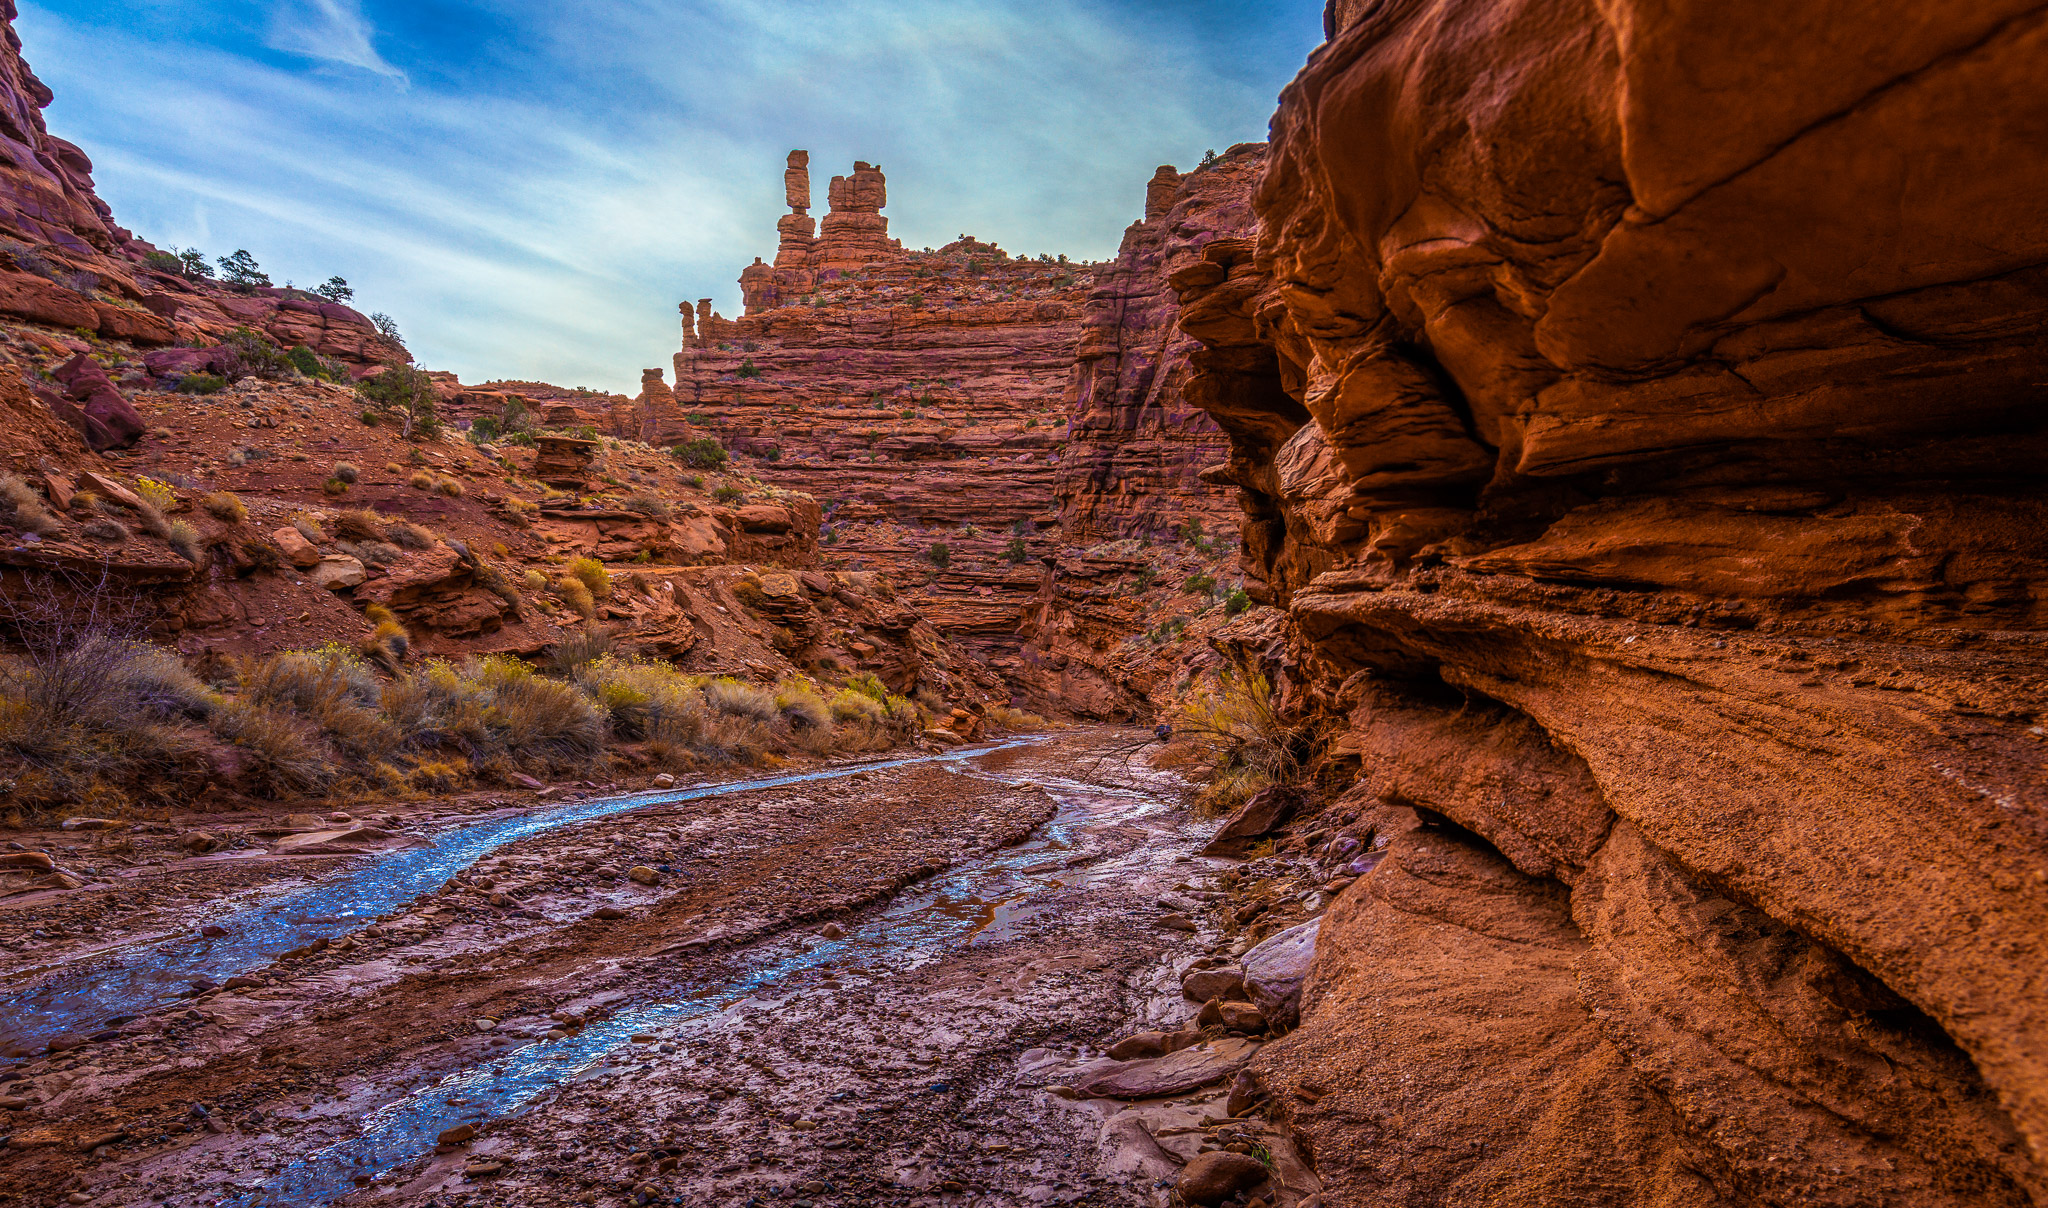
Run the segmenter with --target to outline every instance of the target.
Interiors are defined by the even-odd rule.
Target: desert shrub
[[[756,379],[762,377],[762,372],[749,357],[743,363],[736,372],[737,377],[743,379]]]
[[[829,729],[833,721],[832,709],[815,685],[803,680],[790,679],[779,682],[774,694],[774,703],[783,720],[796,730],[810,730]]]
[[[163,538],[177,554],[196,565],[200,562],[203,552],[200,536],[196,529],[185,521],[178,521],[170,524]]]
[[[629,496],[622,504],[623,508],[657,519],[666,520],[670,514],[670,506],[659,497],[642,491]]]
[[[316,727],[335,748],[358,761],[384,760],[403,742],[403,735],[378,709],[380,689],[372,669],[357,652],[332,643],[315,651],[293,651],[243,660],[237,667],[242,699],[297,716]]]
[[[389,670],[394,669],[404,659],[410,648],[410,635],[396,615],[386,606],[373,604],[366,611],[366,616],[374,626],[373,632],[359,647],[365,657]]]
[[[437,538],[430,530],[411,522],[400,519],[392,521],[386,525],[384,535],[386,540],[404,549],[411,550],[427,549],[436,544]]]
[[[863,721],[879,724],[887,719],[887,711],[881,700],[850,688],[842,688],[829,699],[828,703],[832,719],[836,722]]]
[[[496,726],[502,733],[505,749],[522,758],[538,758],[550,764],[583,764],[600,755],[609,732],[605,717],[587,696],[570,684],[539,677],[523,664],[507,658],[491,658],[480,661],[479,680],[490,690]]]
[[[322,740],[318,726],[306,718],[277,710],[250,699],[236,699],[225,702],[210,720],[209,731],[238,750],[246,762],[245,782],[256,795],[275,799],[312,793],[328,787],[337,777],[338,768]]]
[[[745,494],[738,486],[728,483],[720,486],[712,492],[712,496],[717,502],[725,504],[742,503],[745,499]]]
[[[183,276],[184,262],[175,252],[156,250],[148,254],[144,260],[145,266],[158,271]]]
[[[986,710],[985,721],[990,728],[1003,733],[1016,733],[1042,730],[1049,724],[1046,719],[1037,714],[1007,706],[992,706]]]
[[[944,569],[949,565],[951,555],[950,546],[943,542],[935,542],[929,548],[926,555],[929,562],[937,568]]]
[[[257,538],[242,541],[238,547],[243,559],[249,563],[252,569],[262,571],[273,571],[282,566],[285,560],[281,548],[269,539]]]
[[[339,497],[346,494],[349,489],[349,483],[338,477],[330,477],[323,484],[323,492],[330,497]]]
[[[727,451],[717,439],[710,437],[701,437],[673,446],[672,455],[688,466],[705,469],[716,469],[724,465],[728,459]]]
[[[594,625],[558,641],[548,654],[549,669],[559,675],[568,675],[587,664],[603,659],[612,654],[616,646],[616,640],[610,631]]]
[[[1220,668],[1214,686],[1197,691],[1172,716],[1174,735],[1160,765],[1188,769],[1206,785],[1197,797],[1197,807],[1209,812],[1228,812],[1266,786],[1300,784],[1305,780],[1314,737],[1313,728],[1284,714],[1269,679],[1257,668],[1241,660]]]
[[[401,551],[396,545],[383,541],[372,540],[354,543],[351,552],[367,565],[378,566],[388,566],[399,560],[402,555]]]
[[[718,677],[705,685],[704,692],[707,701],[713,710],[724,715],[746,718],[761,722],[771,722],[780,715],[773,690],[731,677]]]
[[[413,473],[408,480],[408,485],[417,490],[428,491],[432,489],[435,481],[432,475],[422,469]]]
[[[43,498],[23,479],[12,473],[0,473],[0,518],[20,531],[34,533],[42,537],[52,537],[64,531],[64,525],[46,509]]]
[[[116,544],[124,542],[131,536],[125,526],[110,518],[100,517],[86,523],[80,530],[85,537],[93,540]]]
[[[523,576],[524,583],[530,590],[541,591],[548,589],[549,583],[546,575],[537,570],[528,569]]]
[[[197,372],[184,375],[179,381],[175,392],[200,395],[211,395],[225,388],[229,383],[225,377],[205,372]]]
[[[354,509],[342,512],[334,520],[334,531],[337,536],[353,541],[380,540],[384,538],[385,519],[374,511],[367,509]]]
[[[479,562],[475,573],[478,582],[486,589],[509,605],[513,616],[518,617],[523,615],[523,602],[514,584],[501,568],[493,564]]]
[[[1207,595],[1212,595],[1216,587],[1216,580],[1211,574],[1197,573],[1187,577],[1183,584],[1183,589],[1189,593]]]
[[[1226,615],[1233,616],[1239,615],[1252,605],[1252,600],[1242,587],[1231,587],[1224,599],[1224,610]]]
[[[439,496],[450,498],[458,498],[463,496],[465,492],[464,484],[458,479],[451,477],[443,477],[438,479],[433,483],[432,492]]]
[[[554,595],[587,621],[596,617],[596,603],[590,588],[576,577],[564,576],[553,582],[550,589]]]
[[[436,409],[436,394],[432,377],[408,363],[395,360],[386,364],[383,370],[357,383],[357,392],[366,405],[364,421],[374,423],[370,416],[391,418],[400,425],[402,435],[431,437],[439,430],[440,422]]]
[[[1020,564],[1026,560],[1028,556],[1027,543],[1021,538],[1013,538],[1007,545],[1005,555],[1006,561],[1013,565]]]
[[[348,462],[339,462],[334,465],[332,472],[333,477],[352,485],[358,481],[360,472],[357,466]]]
[[[611,598],[613,589],[610,574],[602,562],[590,557],[578,557],[570,561],[566,567],[567,572],[585,586],[595,600],[604,600]]]
[[[220,346],[228,350],[224,372],[230,380],[253,376],[269,380],[281,380],[292,376],[298,371],[289,356],[267,336],[247,327],[236,327],[222,339]]]
[[[146,476],[140,476],[136,479],[135,494],[149,504],[160,510],[169,510],[175,507],[178,501],[175,489],[168,483]]]
[[[217,519],[228,523],[240,523],[248,519],[248,509],[241,499],[232,492],[219,491],[210,493],[203,498],[202,507],[211,515]]]

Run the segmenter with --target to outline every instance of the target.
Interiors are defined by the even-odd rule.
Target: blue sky
[[[1321,37],[1319,0],[30,0],[17,23],[28,61],[56,93],[48,125],[94,158],[99,191],[123,224],[160,246],[198,246],[213,256],[248,247],[278,282],[349,278],[362,308],[393,314],[421,362],[473,381],[516,377],[636,392],[641,368],[667,365],[679,341],[676,302],[710,296],[727,316],[738,312],[738,269],[774,249],[784,153],[810,149],[818,213],[827,178],[866,158],[889,174],[892,232],[915,248],[971,233],[1014,251],[1106,259],[1142,208],[1143,184],[1159,163],[1189,167],[1205,150],[1263,138],[1277,94]]]

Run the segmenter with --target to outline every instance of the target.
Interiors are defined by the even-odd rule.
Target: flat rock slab
[[[1247,1064],[1260,1046],[1250,1040],[1226,1039],[1156,1058],[1102,1064],[1090,1069],[1085,1076],[1075,1082],[1074,1089],[1084,1097],[1099,1098],[1137,1099],[1180,1093],[1222,1081]]]
[[[277,840],[272,847],[273,853],[295,855],[324,854],[349,854],[376,850],[397,845],[409,845],[419,842],[410,836],[398,835],[375,827],[355,826],[346,828],[300,833]]]

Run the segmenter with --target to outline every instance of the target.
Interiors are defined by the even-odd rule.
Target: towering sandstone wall
[[[1126,599],[1146,560],[1128,554],[1088,557],[1083,548],[1126,537],[1177,543],[1190,517],[1228,542],[1236,515],[1227,491],[1201,483],[1199,473],[1225,456],[1220,430],[1179,398],[1193,342],[1175,333],[1167,273],[1197,256],[1204,241],[1246,224],[1258,149],[1250,148],[1188,178],[1162,168],[1116,262],[1100,265],[1018,258],[967,235],[939,250],[909,251],[887,234],[885,175],[865,162],[828,186],[829,213],[814,221],[808,153],[791,152],[775,263],[754,262],[740,275],[746,313],[729,321],[704,302],[683,309],[684,346],[674,359],[674,387],[647,370],[639,398],[607,416],[610,431],[663,446],[713,436],[764,482],[815,495],[826,508],[831,565],[889,572],[941,630],[968,642],[1029,700],[1050,705],[1057,681],[1042,666],[1083,650],[1052,653],[1045,612],[1071,579],[1080,594]],[[1158,621],[1141,604],[1097,635],[1110,648]],[[1094,693],[1083,707],[1127,711],[1138,703],[1126,693]]]
[[[1328,726],[1326,782],[1353,785],[1318,818],[1371,850],[1323,921],[1301,1029],[1261,1058],[1316,1153],[1331,1203],[1391,1204],[2002,1205],[2048,1204],[2048,435],[2044,435],[2048,235],[2040,185],[2048,128],[2048,18],[2037,6],[1541,0],[1337,0],[1328,42],[1282,98],[1252,238],[1216,241],[1176,276],[1185,330],[1203,343],[1188,394],[1230,433],[1248,572],[1286,621],[1268,656],[1291,708]]]

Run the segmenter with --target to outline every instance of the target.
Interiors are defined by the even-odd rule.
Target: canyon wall
[[[1323,925],[1299,1030],[1261,1057],[1337,1204],[2012,1205],[2048,1203],[2048,439],[2044,431],[2048,239],[2039,185],[2048,103],[2031,83],[2048,63],[2048,18],[2030,4],[1807,6],[1564,0],[1336,0],[1327,43],[1282,98],[1251,237],[1216,240],[1174,276],[1185,331],[1202,342],[1186,392],[1230,434],[1249,584],[1285,614],[1285,636],[1265,652],[1289,710],[1323,725],[1325,802],[1314,825],[1368,847]]]
[[[1191,356],[1201,346],[1180,330],[1171,274],[1200,261],[1205,246],[1220,238],[1244,238],[1254,227],[1251,196],[1264,162],[1264,144],[1242,144],[1188,174],[1161,166],[1147,186],[1144,218],[1127,229],[1116,260],[1099,267],[1082,319],[1068,404],[1070,418],[1055,486],[1062,544],[1055,564],[1023,622],[1027,641],[1019,678],[1029,696],[1082,715],[1137,720],[1151,717],[1154,693],[1183,670],[1189,644],[1200,649],[1202,601],[1179,589],[1193,574],[1215,578],[1222,560],[1210,554],[1235,545],[1239,514],[1232,489],[1207,479],[1224,469],[1229,443],[1211,419],[1184,398]],[[1133,641],[1136,636],[1179,618],[1196,622],[1189,641]],[[1136,585],[1165,578],[1159,591]]]
[[[1069,697],[1088,711],[1131,711],[1143,699],[1128,692],[1063,693],[1046,667],[1094,646],[1069,641],[1058,654],[1040,636],[1075,631],[1076,622],[1051,618],[1047,607],[1076,593],[1118,601],[1092,638],[1114,647],[1162,619],[1141,597],[1156,579],[1177,586],[1190,576],[1181,558],[1091,548],[1123,538],[1178,546],[1189,519],[1211,540],[1231,541],[1236,510],[1226,491],[1201,483],[1199,473],[1225,456],[1221,432],[1179,399],[1191,342],[1175,332],[1167,273],[1197,257],[1204,241],[1246,225],[1259,150],[1253,146],[1188,177],[1162,168],[1116,262],[1100,265],[1018,257],[967,235],[941,249],[907,250],[887,234],[885,175],[865,162],[829,186],[829,213],[813,221],[808,153],[792,152],[784,176],[789,213],[778,221],[775,263],[757,260],[740,274],[746,312],[735,321],[714,313],[707,301],[683,308],[684,346],[674,359],[674,386],[647,370],[639,397],[603,419],[611,434],[668,446],[711,437],[734,455],[733,472],[818,497],[826,512],[827,563],[848,570],[886,570],[938,629],[968,644],[1026,700],[1048,707]]]

